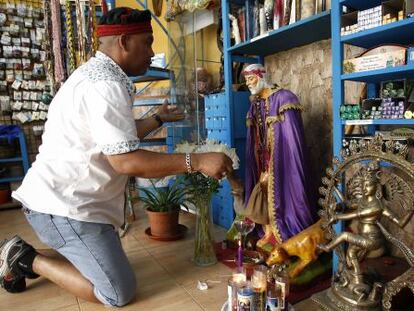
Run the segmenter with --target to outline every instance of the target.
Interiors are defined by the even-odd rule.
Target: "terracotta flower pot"
[[[151,230],[151,235],[159,237],[166,238],[176,236],[178,232],[178,228],[179,210],[174,211],[170,212],[153,212],[148,210],[146,210],[148,217]]]

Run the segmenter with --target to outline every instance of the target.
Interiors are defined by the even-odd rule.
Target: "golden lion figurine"
[[[268,266],[272,266],[276,264],[281,264],[289,261],[290,257],[295,256],[299,257],[299,262],[289,273],[289,277],[292,279],[296,277],[311,263],[315,261],[318,257],[319,252],[317,246],[318,244],[325,243],[326,241],[321,225],[321,219],[318,222],[312,225],[301,232],[275,247],[270,254],[266,262]]]

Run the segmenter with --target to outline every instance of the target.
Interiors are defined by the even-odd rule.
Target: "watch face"
[[[0,25],[2,25],[6,22],[7,18],[7,17],[4,13],[0,13]]]

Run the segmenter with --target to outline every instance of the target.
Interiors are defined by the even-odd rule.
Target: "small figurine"
[[[326,242],[324,233],[321,227],[321,220],[281,244],[276,245],[266,262],[267,266],[279,265],[287,262],[290,258],[294,256],[299,258],[299,262],[292,270],[288,272],[291,279],[293,279],[299,275],[307,266],[318,258],[319,253],[317,247],[320,244]]]

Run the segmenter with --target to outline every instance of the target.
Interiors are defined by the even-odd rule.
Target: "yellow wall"
[[[155,54],[160,53],[165,53],[166,57],[166,61],[168,64],[168,40],[167,35],[163,32],[162,28],[158,24],[158,23],[153,20],[152,23],[154,38],[153,49]],[[136,9],[144,9],[144,7],[140,6],[137,1],[133,0],[116,0],[115,3],[116,7],[120,7],[124,6]],[[166,10],[166,0],[163,4],[163,7],[161,17],[158,18],[166,29],[167,27],[167,23],[164,18]],[[168,87],[170,83],[166,82],[158,82],[151,85],[154,87]],[[152,1],[148,1],[148,9],[153,11],[152,5]],[[143,0],[140,2],[145,3],[145,0]]]
[[[216,33],[217,25],[213,25],[202,30],[204,39],[203,50],[203,54],[200,48],[196,52],[198,59],[201,59],[202,55],[204,55],[204,59],[219,62],[220,60],[220,55],[216,41]],[[168,64],[168,38],[159,25],[153,19],[152,23],[154,34],[154,42],[153,47],[154,53],[166,53],[166,61]],[[213,76],[214,85],[218,83],[218,75],[220,64],[204,62],[204,66]],[[116,7],[124,6],[139,9],[145,9],[139,5],[137,1],[133,0],[115,0]],[[166,1],[164,1],[161,15],[159,19],[163,26],[168,30],[168,24],[164,18],[167,6]],[[168,82],[159,82],[153,85],[153,87],[168,87]],[[153,12],[152,1],[148,0],[148,8]],[[200,42],[201,38],[201,31],[199,31],[197,35],[197,42]],[[201,48],[201,43],[197,46]],[[192,67],[194,64],[188,64]],[[193,47],[187,46],[188,49]],[[145,4],[145,0],[141,1]],[[200,61],[197,65],[201,65]]]

